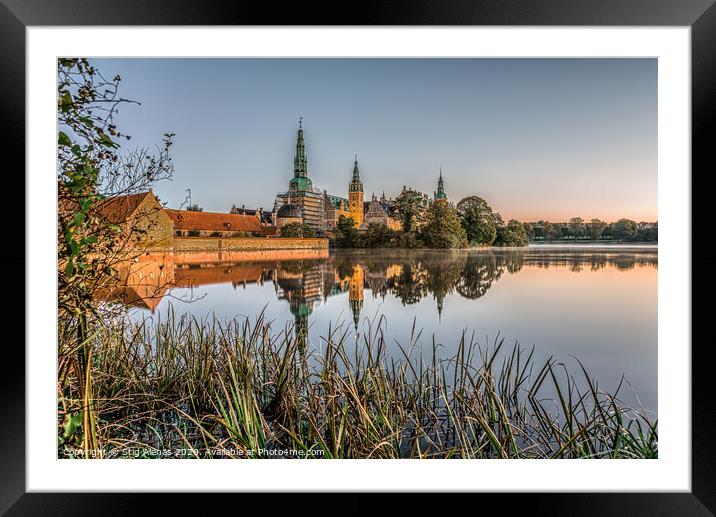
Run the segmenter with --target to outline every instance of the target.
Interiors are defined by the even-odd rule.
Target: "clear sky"
[[[166,131],[175,133],[173,155],[176,170],[172,181],[158,184],[154,191],[173,208],[179,206],[190,187],[193,201],[209,211],[227,212],[232,205],[271,209],[276,192],[285,191],[293,172],[293,158],[298,118],[303,115],[310,177],[315,186],[345,197],[353,166],[353,155],[357,152],[367,200],[373,192],[395,197],[405,184],[432,194],[442,165],[446,191],[452,202],[474,194],[482,197],[506,219],[559,221],[577,216],[611,221],[624,216],[639,221],[657,219],[657,59],[102,59],[93,61],[106,77],[121,74],[121,96],[142,102],[141,106],[123,105],[116,120],[119,130],[133,137],[124,146],[155,146]]]

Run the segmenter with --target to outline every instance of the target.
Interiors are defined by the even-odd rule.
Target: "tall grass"
[[[384,333],[385,320],[375,321],[357,343],[344,327],[330,328],[317,346],[312,347],[291,326],[276,330],[261,315],[254,321],[239,319],[223,324],[170,314],[167,320],[136,323],[121,317],[100,327],[90,338],[92,386],[77,386],[82,377],[66,375],[59,387],[61,406],[73,407],[72,398],[90,388],[91,418],[96,419],[92,439],[102,457],[129,456],[160,457],[156,449],[182,450],[183,457],[264,457],[285,449],[301,451],[305,457],[343,458],[657,458],[657,424],[644,411],[628,408],[620,399],[621,384],[612,394],[602,391],[579,362],[574,373],[551,358],[538,366],[532,350],[505,347],[502,339],[482,348],[465,334],[452,358],[440,359],[434,342],[427,357],[416,344],[421,334],[414,330],[408,344],[389,343]],[[68,447],[85,440],[84,421],[76,417],[74,430],[59,422],[60,456],[68,456]]]

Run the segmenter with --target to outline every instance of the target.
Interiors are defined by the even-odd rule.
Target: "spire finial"
[[[352,179],[349,186],[349,192],[363,192],[363,185],[360,179],[360,174],[359,167],[357,161],[357,153],[355,153],[354,158],[354,166],[353,170]]]
[[[299,129],[302,129],[302,122],[303,118],[301,115],[299,118]]]

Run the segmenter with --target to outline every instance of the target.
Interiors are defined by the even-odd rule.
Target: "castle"
[[[348,197],[337,196],[315,187],[308,174],[308,161],[305,145],[304,129],[300,117],[297,135],[293,177],[289,181],[288,190],[276,195],[272,217],[274,226],[279,229],[287,224],[296,223],[303,223],[322,233],[329,232],[335,227],[340,217],[352,217],[358,230],[363,231],[371,224],[380,224],[396,230],[401,228],[395,198],[386,198],[385,191],[379,199],[373,194],[370,201],[366,201],[363,182],[361,178],[357,155],[355,156],[352,174],[347,191]],[[428,208],[433,202],[447,201],[441,169],[437,189],[431,198],[426,194],[404,186],[402,193],[413,192],[419,199],[419,207]]]

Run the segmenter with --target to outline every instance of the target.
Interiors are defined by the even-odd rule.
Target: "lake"
[[[176,315],[189,314],[204,320],[214,317],[223,322],[241,315],[254,319],[263,311],[277,332],[292,325],[307,329],[309,347],[319,348],[330,327],[348,333],[360,347],[360,337],[380,322],[389,343],[409,344],[411,336],[421,332],[413,353],[431,355],[434,341],[440,356],[448,357],[456,352],[463,334],[485,348],[502,339],[509,350],[515,343],[533,351],[538,364],[551,357],[563,363],[581,386],[578,358],[602,389],[612,392],[625,375],[620,397],[625,404],[657,413],[657,281],[658,255],[656,246],[592,246],[536,245],[521,249],[447,250],[347,250],[259,253],[179,253],[143,256],[129,275],[141,284],[118,294],[132,309],[133,319],[164,319],[172,310]],[[403,356],[395,345],[396,360]]]

